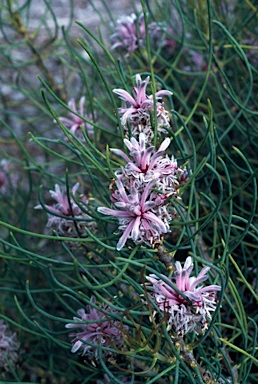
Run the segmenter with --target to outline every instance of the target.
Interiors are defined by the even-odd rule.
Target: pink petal
[[[128,102],[136,107],[137,107],[137,103],[136,102],[130,94],[126,91],[122,89],[114,89],[113,92],[117,94],[121,99],[127,102]]]
[[[134,225],[134,221],[136,220],[132,220],[123,234],[120,238],[117,244],[117,250],[120,251],[124,246],[129,236]]]
[[[169,96],[173,94],[173,93],[167,90],[161,90],[155,93],[155,95],[156,98],[159,98],[163,96]]]
[[[127,155],[121,150],[113,148],[110,148],[110,151],[121,157],[128,163],[132,162],[131,161]]]

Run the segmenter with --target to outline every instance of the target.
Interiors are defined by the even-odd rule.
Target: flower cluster
[[[18,351],[20,347],[20,343],[18,342],[16,333],[14,332],[12,333],[2,319],[1,321],[0,319],[0,366],[4,368],[6,370],[8,370],[8,366],[7,361],[12,365],[14,366],[18,359]]]
[[[128,55],[130,55],[141,47],[144,47],[146,43],[146,28],[144,19],[144,15],[142,13],[138,16],[134,13],[128,16],[123,16],[116,21],[116,24],[111,24],[115,31],[110,37],[113,44],[110,49],[120,49],[124,51]],[[166,50],[173,51],[177,44],[176,40],[172,37],[174,33],[173,29],[164,22],[162,23],[156,22],[152,22],[146,26],[150,37],[152,40],[152,46],[157,47],[165,48]]]
[[[136,76],[136,87],[133,88],[133,97],[126,91],[122,89],[114,89],[113,92],[117,94],[122,100],[126,102],[126,107],[119,108],[118,112],[121,116],[121,122],[127,137],[128,135],[128,129],[127,122],[130,126],[131,136],[137,137],[142,131],[150,143],[154,136],[150,118],[150,113],[157,117],[157,129],[159,133],[166,132],[165,128],[170,128],[169,119],[169,114],[167,110],[165,110],[164,105],[161,101],[162,96],[167,96],[172,95],[172,92],[167,90],[161,90],[155,93],[154,97],[145,93],[149,82],[149,76],[143,81],[138,73]]]
[[[122,150],[111,148],[111,151],[125,160],[127,164],[118,171],[115,172],[118,180],[122,181],[127,188],[133,186],[142,191],[145,189],[146,183],[155,180],[155,188],[162,192],[163,195],[169,196],[178,194],[176,186],[180,183],[177,180],[184,171],[177,167],[177,162],[172,155],[171,159],[165,152],[170,143],[170,139],[168,138],[163,141],[157,151],[153,145],[146,146],[147,139],[144,133],[140,133],[138,142],[135,138],[131,138],[131,140],[125,139],[124,142],[127,147],[132,158],[131,160]]]
[[[120,313],[115,311],[107,305],[102,303],[101,307],[98,310],[91,305],[86,305],[86,311],[80,308],[77,312],[80,317],[75,317],[72,319],[76,322],[72,323],[66,324],[66,328],[72,329],[81,328],[81,331],[69,334],[70,337],[73,337],[72,342],[73,346],[71,352],[76,353],[78,350],[83,356],[86,355],[91,359],[99,360],[99,346],[107,348],[117,349],[122,350],[124,343],[124,333],[127,329],[127,326],[123,325],[119,320],[114,320],[109,316],[120,315]],[[103,348],[102,353],[108,360],[114,354],[109,350]],[[96,299],[93,295],[90,302],[94,305],[96,304]]]
[[[49,190],[51,197],[57,202],[52,205],[47,205],[43,206],[48,210],[48,217],[47,228],[54,230],[59,234],[69,237],[78,237],[78,233],[81,237],[86,235],[85,226],[92,230],[95,228],[95,222],[93,222],[91,217],[85,212],[86,206],[88,202],[88,198],[84,195],[80,195],[79,199],[83,208],[77,204],[74,198],[79,187],[79,183],[76,183],[72,189],[70,198],[68,200],[67,192],[65,188],[60,188],[60,186],[56,184],[55,186],[55,190]],[[40,209],[44,208],[40,205],[36,205],[34,209]]]
[[[153,245],[162,241],[163,234],[169,232],[169,227],[168,220],[172,217],[170,217],[165,205],[163,205],[159,202],[158,195],[150,189],[153,187],[155,181],[147,183],[146,187],[144,192],[140,192],[134,187],[131,188],[128,194],[120,180],[116,180],[115,182],[117,189],[113,195],[117,195],[113,198],[117,200],[114,204],[116,209],[111,209],[104,207],[99,207],[98,211],[106,215],[111,215],[117,217],[120,224],[118,228],[123,233],[117,244],[117,249],[121,250],[128,239],[132,239],[137,244],[144,242]]]
[[[134,13],[129,16],[123,16],[116,21],[116,26],[113,25],[115,31],[110,37],[113,42],[111,49],[121,48],[125,50],[129,55],[136,50],[141,46],[144,45],[146,34],[144,19],[143,13],[138,17]]]
[[[165,153],[170,143],[170,139],[166,138],[157,149],[153,144],[153,133],[151,125],[150,112],[158,123],[158,133],[162,135],[163,131],[160,121],[168,123],[167,114],[160,100],[160,96],[172,94],[168,91],[159,91],[153,96],[147,96],[146,89],[149,79],[142,80],[140,75],[136,75],[136,86],[133,90],[133,98],[126,90],[117,89],[113,90],[127,103],[127,108],[119,108],[122,125],[130,129],[131,138],[125,137],[124,143],[128,150],[128,155],[120,149],[111,148],[111,152],[125,161],[125,165],[115,171],[115,178],[111,184],[111,208],[103,207],[98,207],[98,212],[107,215],[117,217],[119,224],[118,228],[122,234],[117,244],[117,250],[121,250],[126,244],[127,240],[131,239],[135,244],[144,244],[154,246],[160,250],[163,246],[163,236],[170,231],[170,223],[176,216],[176,212],[170,200],[179,198],[179,187],[188,180],[188,173],[186,168],[180,169],[174,157],[170,157]],[[172,330],[177,336],[182,336],[192,331],[199,333],[205,330],[212,313],[216,308],[216,292],[222,288],[216,285],[204,287],[198,285],[207,279],[208,267],[203,268],[197,277],[190,277],[193,267],[192,258],[188,257],[183,267],[177,260],[175,264],[174,282],[162,274],[160,278],[153,274],[146,278],[151,284],[149,296],[156,304],[164,315],[168,330]]]
[[[123,16],[122,18],[118,19],[116,25],[112,25],[115,31],[111,36],[111,41],[113,41],[112,49],[119,49],[126,52],[128,56],[137,50],[141,47],[145,47],[146,41],[146,30],[143,13],[137,17],[134,13],[129,16]],[[166,21],[158,22],[154,21],[146,25],[151,42],[151,46],[156,50],[162,50],[162,57],[173,57],[178,43],[178,39],[175,35],[182,34],[182,28],[180,23],[177,23],[176,28],[174,24],[172,28]],[[184,53],[183,55],[184,59],[182,62],[181,69],[188,72],[199,71],[207,71],[207,59],[205,56],[204,52],[199,52],[188,48],[184,48]],[[229,11],[233,6],[233,0],[232,5],[228,4],[227,6],[223,5],[227,10],[227,16]],[[186,38],[191,39],[191,34],[187,34]]]
[[[92,138],[94,134],[94,130],[92,125],[87,123],[86,123],[84,119],[76,115],[77,114],[81,115],[81,116],[87,118],[85,119],[91,120],[93,119],[92,115],[84,115],[84,108],[85,98],[84,96],[80,98],[79,105],[79,109],[77,110],[76,104],[74,99],[72,99],[68,102],[68,106],[71,110],[75,112],[76,114],[73,113],[69,111],[68,114],[70,118],[63,117],[59,117],[59,120],[69,129],[71,133],[75,135],[80,141],[85,142],[83,131],[86,131],[89,137]]]
[[[111,149],[112,152],[122,157],[128,163],[115,173],[117,177],[112,187],[112,191],[111,200],[115,209],[100,207],[97,210],[103,214],[115,216],[119,221],[119,230],[123,232],[116,249],[121,250],[128,239],[132,239],[136,244],[146,243],[151,246],[162,244],[163,234],[170,232],[169,222],[174,218],[175,214],[174,210],[169,202],[170,197],[178,198],[179,177],[184,171],[177,167],[177,162],[172,156],[171,160],[165,153],[166,148],[170,145],[170,138],[165,139],[156,152],[154,146],[148,146],[146,149],[146,139],[145,134],[140,133],[139,138],[139,143],[134,137],[129,140],[125,139],[124,141],[130,152],[131,159],[122,151],[118,149]]]
[[[185,262],[183,268],[178,260],[175,265],[174,279],[171,280],[165,276],[157,277],[154,273],[146,277],[151,284],[149,296],[156,304],[164,316],[168,325],[168,330],[172,330],[179,336],[183,336],[192,331],[198,333],[202,332],[207,328],[208,320],[212,318],[211,314],[216,308],[216,292],[221,290],[221,287],[217,285],[201,286],[197,287],[199,284],[208,279],[208,275],[209,267],[204,267],[200,272],[197,277],[190,277],[193,267],[192,257],[188,257]],[[174,284],[176,289],[171,286]],[[154,315],[157,313],[154,310]]]
[[[126,164],[115,172],[116,178],[111,185],[111,201],[114,209],[99,206],[98,211],[103,214],[114,216],[119,220],[119,229],[122,233],[116,248],[120,251],[125,245],[127,240],[131,239],[137,244],[145,243],[152,246],[158,246],[162,244],[164,235],[170,231],[170,222],[175,216],[175,211],[170,202],[170,198],[178,198],[180,185],[188,180],[187,169],[181,169],[177,166],[177,162],[172,155],[171,159],[165,152],[170,143],[169,137],[163,141],[157,150],[152,143],[154,135],[151,123],[150,112],[157,121],[157,129],[159,134],[165,132],[164,127],[169,127],[168,113],[160,100],[162,96],[173,94],[169,91],[163,90],[156,92],[154,96],[145,94],[149,80],[149,76],[143,81],[138,73],[136,79],[136,86],[133,90],[133,97],[126,91],[118,88],[112,91],[128,104],[126,108],[118,108],[121,116],[121,122],[124,127],[126,136],[129,136],[127,128],[129,125],[131,137],[123,140],[129,151],[129,156],[120,149],[112,148],[111,151],[125,160]]]

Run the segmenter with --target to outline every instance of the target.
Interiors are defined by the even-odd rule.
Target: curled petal
[[[122,89],[113,89],[113,93],[115,93],[123,100],[130,103],[131,104],[135,106],[137,106],[137,103],[136,102],[130,94],[126,91]]]

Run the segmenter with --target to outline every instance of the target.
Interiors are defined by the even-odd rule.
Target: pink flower
[[[221,287],[217,285],[212,285],[204,287],[202,285],[198,287],[196,286],[208,279],[208,275],[209,267],[204,267],[197,277],[190,277],[193,267],[192,257],[187,257],[186,261],[183,268],[179,262],[175,263],[176,268],[173,280],[171,280],[162,274],[162,279],[153,274],[145,278],[152,283],[150,296],[164,314],[168,324],[168,330],[173,329],[179,337],[194,330],[197,333],[202,332],[207,328],[208,320],[212,318],[211,314],[216,308],[216,291],[220,291]],[[173,282],[177,289],[183,293],[184,297],[169,285]]]
[[[144,15],[142,13],[137,17],[134,13],[129,16],[123,16],[116,21],[116,25],[112,24],[115,29],[115,31],[110,37],[113,42],[111,49],[116,49],[118,48],[126,51],[128,56],[134,52],[142,46],[146,46],[146,31],[144,19]],[[161,45],[162,48],[169,49],[174,49],[177,43],[174,39],[170,36],[173,32],[172,28],[168,26],[165,22],[160,23],[156,22],[152,22],[147,26],[149,34],[152,40],[151,42],[157,49]]]
[[[146,149],[146,136],[142,133],[140,133],[139,138],[139,143],[135,138],[131,138],[131,140],[125,139],[124,142],[130,152],[130,154],[133,158],[134,162],[122,151],[118,149],[111,149],[112,152],[120,156],[126,160],[128,165],[132,168],[132,171],[145,174],[149,171],[154,169],[157,162],[162,156],[170,143],[170,139],[168,138],[164,140],[158,150],[155,152],[155,146],[150,146]],[[174,171],[174,165],[173,168]]]
[[[2,367],[6,370],[8,370],[8,366],[6,362],[6,358],[10,363],[10,364],[14,366],[18,359],[18,351],[20,347],[20,343],[18,342],[16,333],[14,332],[12,333],[5,324],[3,320],[0,320],[0,367]]]
[[[115,216],[119,221],[119,225],[118,229],[123,232],[123,233],[117,244],[117,249],[121,250],[128,239],[132,239],[137,244],[145,242],[151,245],[162,242],[163,234],[169,232],[169,227],[168,220],[171,219],[166,209],[166,206],[161,206],[161,202],[157,193],[150,191],[156,181],[154,180],[146,184],[144,191],[139,192],[136,188],[132,187],[129,194],[127,194],[121,180],[116,180],[115,183],[117,189],[112,196],[116,210],[103,207],[99,207],[97,210],[101,213],[106,215]]]
[[[147,139],[145,134],[140,133],[138,142],[135,138],[131,138],[131,140],[125,139],[124,142],[130,152],[130,156],[134,159],[132,160],[122,151],[118,149],[111,149],[111,151],[117,155],[122,157],[127,163],[121,170],[115,172],[116,176],[123,182],[124,186],[132,185],[137,187],[139,189],[144,189],[147,182],[152,180],[156,180],[155,188],[161,191],[168,196],[178,194],[178,190],[176,187],[179,183],[177,180],[184,171],[177,167],[177,162],[172,156],[171,160],[165,153],[165,151],[168,147],[170,143],[170,139],[168,138],[163,141],[157,151],[154,146],[146,146]]]
[[[86,313],[84,309],[79,309],[77,312],[80,317],[73,317],[73,320],[77,323],[66,324],[66,328],[72,329],[77,328],[81,328],[82,331],[72,333],[68,335],[73,338],[71,342],[73,344],[71,352],[74,353],[78,351],[83,355],[87,355],[91,358],[99,359],[98,352],[99,344],[104,347],[116,349],[121,349],[124,343],[123,336],[123,331],[127,331],[128,327],[124,325],[123,326],[119,320],[113,320],[111,315],[119,315],[119,312],[116,312],[107,305],[102,303],[101,307],[97,309],[90,305],[86,305]],[[102,352],[105,357],[109,357],[113,354],[111,351],[103,350]],[[96,304],[96,299],[93,295],[90,300],[92,304]]]
[[[133,53],[136,50],[141,46],[145,44],[146,31],[145,29],[144,17],[142,13],[138,18],[134,13],[129,16],[123,16],[117,20],[115,28],[115,33],[112,34],[110,38],[114,42],[111,48],[112,49],[120,48],[125,50],[129,54]]]
[[[136,76],[136,87],[133,88],[133,97],[126,91],[122,89],[114,89],[113,92],[117,94],[122,100],[126,102],[127,106],[126,108],[119,108],[119,114],[122,115],[121,122],[125,129],[127,129],[126,124],[127,120],[130,124],[133,132],[138,129],[139,131],[139,125],[143,125],[148,132],[151,126],[150,121],[150,112],[154,110],[154,100],[153,95],[146,95],[146,89],[149,82],[149,76],[143,81],[138,73]],[[158,131],[163,131],[163,127],[169,127],[168,112],[164,108],[163,103],[158,101],[164,96],[172,95],[172,92],[165,90],[160,90],[154,94],[156,104],[156,112],[158,120]],[[142,131],[148,136],[144,130]]]
[[[67,192],[65,188],[61,189],[57,183],[55,186],[55,190],[49,190],[51,197],[57,202],[52,205],[44,205],[50,212],[48,212],[48,218],[47,227],[57,231],[57,233],[63,235],[71,237],[78,237],[77,229],[78,231],[79,229],[80,235],[86,235],[85,228],[86,226],[90,229],[95,229],[95,223],[91,221],[91,217],[81,209],[77,203],[75,202],[74,197],[79,187],[79,183],[76,183],[72,189],[71,193],[70,200],[68,200]],[[84,208],[88,202],[87,196],[82,195],[79,198]],[[34,209],[42,209],[42,205],[37,205]],[[77,223],[77,227],[75,226],[74,221]]]
[[[149,111],[154,109],[154,104],[153,95],[146,95],[146,89],[150,78],[149,76],[143,81],[138,73],[136,76],[136,87],[133,88],[133,97],[126,91],[122,89],[114,89],[113,92],[119,95],[120,98],[129,104],[129,108],[120,108],[119,113],[123,115],[122,118],[122,124],[125,124],[127,119],[134,121],[149,117]],[[158,101],[162,96],[167,95],[172,95],[172,92],[165,90],[161,90],[155,93],[157,113],[159,117],[164,111],[163,105]]]
[[[83,142],[85,141],[83,134],[83,131],[86,131],[89,136],[89,137],[93,137],[94,133],[94,131],[93,126],[87,123],[80,117],[76,115],[69,111],[68,114],[70,117],[70,119],[65,117],[59,117],[59,119],[70,131],[73,134],[77,137]],[[74,98],[73,100],[72,98],[68,103],[68,107],[76,113],[80,114],[83,118],[84,116],[84,108],[85,98],[84,96],[80,98],[79,105],[79,112],[77,109]],[[85,116],[88,120],[92,120],[92,115],[87,115]]]

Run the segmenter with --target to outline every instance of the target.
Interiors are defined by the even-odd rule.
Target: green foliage
[[[257,63],[257,7],[254,0],[237,1],[144,1],[132,3],[129,13],[142,8],[145,26],[153,22],[166,22],[172,29],[166,32],[176,42],[173,50],[161,44],[164,35],[155,47],[148,32],[143,45],[129,55],[118,49],[111,50],[110,36],[114,31],[115,18],[104,0],[100,3],[90,2],[100,22],[93,31],[86,18],[82,21],[73,21],[77,2],[70,1],[67,27],[60,28],[54,1],[44,0],[38,25],[31,28],[30,24],[35,1],[4,0],[0,6],[0,36],[1,62],[0,78],[1,116],[0,159],[8,159],[11,163],[10,173],[17,176],[7,193],[0,190],[0,316],[17,335],[21,346],[17,364],[6,369],[0,367],[0,383],[95,383],[106,375],[112,383],[121,383],[125,375],[130,383],[232,383],[251,384],[257,382],[257,276],[258,232],[257,189],[258,160]],[[168,156],[174,155],[180,166],[186,165],[190,178],[180,189],[181,200],[169,199],[177,214],[171,225],[172,232],[165,235],[164,243],[169,261],[168,265],[160,259],[156,248],[136,245],[131,240],[120,252],[115,248],[119,238],[117,222],[97,212],[99,206],[110,206],[110,184],[115,172],[124,162],[109,151],[110,147],[127,150],[123,143],[124,133],[118,113],[121,104],[112,91],[115,87],[125,89],[130,93],[137,73],[151,78],[148,95],[164,88],[174,93],[164,104],[171,114],[171,127],[166,131],[171,140]],[[146,299],[146,274],[171,275],[175,259],[184,262],[189,254],[194,259],[196,276],[202,266],[210,266],[209,284],[222,285],[218,297],[218,305],[207,331],[203,335],[187,334],[183,343],[168,331],[164,316],[152,317],[154,303]],[[92,295],[118,312],[121,320],[130,329],[124,332],[125,348],[112,359],[106,360],[100,345],[98,364],[71,351],[71,344],[65,324],[72,322],[77,310],[89,304]],[[80,220],[75,221],[78,237],[46,230],[48,205],[53,203],[47,190],[54,190],[55,184],[63,185],[68,194],[70,207],[72,197],[83,212],[87,212],[96,224],[96,229],[86,228],[86,235],[82,237],[78,228]],[[85,109],[87,116],[76,114],[95,131],[92,137],[85,131],[83,140],[72,134],[59,117],[75,111],[67,103],[74,97],[77,103],[82,95],[86,96]],[[76,182],[80,183],[79,192],[89,198],[87,206],[70,190]],[[155,144],[161,144],[154,118]],[[40,202],[43,210],[33,210]],[[110,313],[110,319],[118,319]]]

